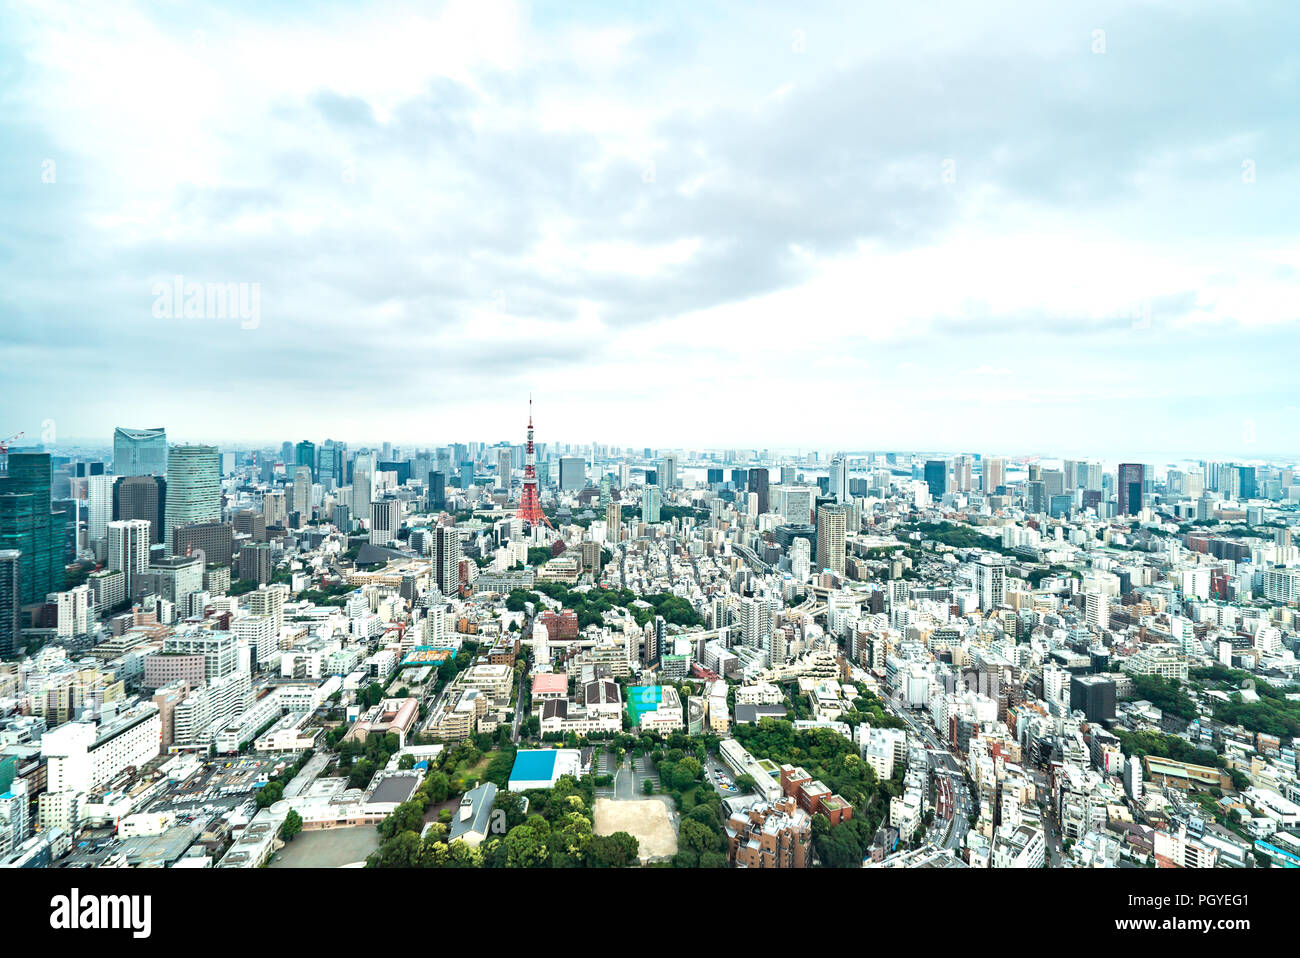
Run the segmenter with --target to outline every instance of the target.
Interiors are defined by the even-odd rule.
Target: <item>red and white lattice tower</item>
[[[529,402],[529,418],[527,431],[526,458],[520,505],[516,513],[516,517],[533,526],[543,525],[553,529],[553,527],[543,512],[540,501],[535,465],[536,461],[534,442],[534,432],[531,411],[531,396]]]

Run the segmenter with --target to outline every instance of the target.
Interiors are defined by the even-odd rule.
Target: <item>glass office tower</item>
[[[137,429],[116,427],[114,438],[113,469],[118,476],[134,476],[143,475],[164,476],[167,470],[168,452],[165,428]]]

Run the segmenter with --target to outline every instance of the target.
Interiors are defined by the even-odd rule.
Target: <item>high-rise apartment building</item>
[[[440,525],[435,528],[434,550],[436,586],[445,595],[455,595],[460,590],[460,563],[462,556],[460,534],[453,526]]]
[[[1006,582],[1006,570],[1004,564],[992,562],[980,562],[975,565],[975,578],[981,612],[990,612],[1000,607],[1005,602]]]
[[[87,540],[92,544],[106,537],[107,524],[112,520],[114,477],[100,474],[87,477]]]
[[[151,525],[146,519],[114,520],[107,525],[107,564],[109,569],[123,571],[125,578],[125,591],[128,596],[132,595],[132,588],[138,576],[148,571],[151,540]]]
[[[658,485],[645,485],[642,491],[642,498],[641,515],[644,522],[651,523],[657,523],[661,521],[662,492]]]
[[[842,575],[845,570],[845,547],[847,532],[848,508],[841,504],[828,504],[817,507],[817,563],[819,569],[829,569]]]

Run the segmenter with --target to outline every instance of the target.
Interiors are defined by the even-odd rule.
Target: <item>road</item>
[[[937,813],[928,837],[934,844],[958,852],[967,833],[975,810],[961,765],[954,755],[945,749],[928,723],[909,710],[899,709],[887,702],[888,709],[904,721],[910,734],[918,738],[929,747],[926,753],[932,775],[945,780],[952,797],[952,814],[950,818],[940,818]]]
[[[524,672],[518,676],[518,688],[513,718],[511,737],[513,742],[517,745],[519,741],[521,724],[523,719],[523,703],[525,684],[528,680],[529,671],[525,668]],[[530,636],[533,623],[533,619],[526,616],[520,635]]]
[[[1058,867],[1064,857],[1062,840],[1051,804],[1051,793],[1050,784],[1046,774],[1041,769],[1031,769],[1030,774],[1034,780],[1036,796],[1041,812],[1041,819],[1047,847],[1048,864],[1052,867]]]

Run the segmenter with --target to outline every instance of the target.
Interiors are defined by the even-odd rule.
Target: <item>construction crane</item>
[[[0,455],[7,454],[10,446],[18,439],[22,437],[25,434],[21,431],[15,435],[3,440],[0,440]]]

